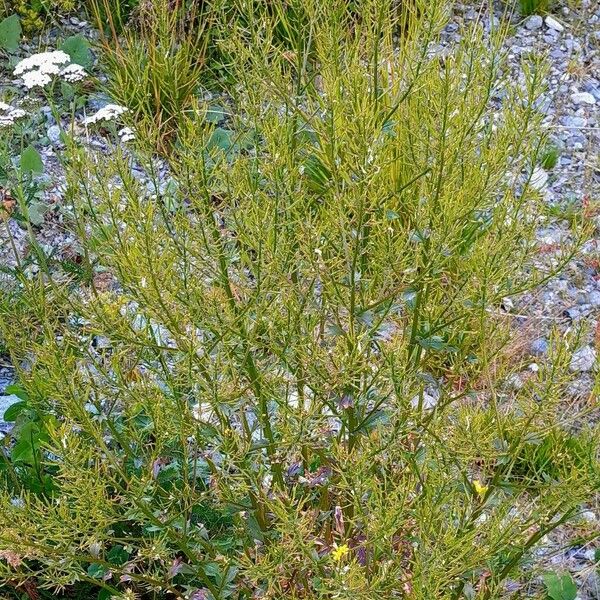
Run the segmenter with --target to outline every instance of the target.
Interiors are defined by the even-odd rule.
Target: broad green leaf
[[[29,399],[27,392],[23,388],[16,384],[11,384],[5,388],[5,393],[10,395],[14,395],[21,399],[25,401]]]
[[[90,45],[86,38],[79,34],[67,37],[59,49],[67,53],[70,57],[72,62],[80,65],[86,68],[92,65],[93,59],[90,48]]]
[[[34,202],[29,205],[28,210],[28,214],[29,220],[32,225],[39,226],[44,223],[44,216],[47,208],[46,205],[41,202]]]
[[[568,574],[559,575],[554,572],[547,572],[542,577],[546,588],[548,599],[553,600],[575,600],[577,593],[577,588],[571,576]]]
[[[14,52],[18,47],[22,31],[19,17],[15,13],[4,19],[0,23],[0,48],[9,52]]]
[[[38,151],[31,145],[26,148],[22,151],[20,159],[20,167],[23,172],[28,172],[43,173],[44,167],[42,159]]]
[[[3,416],[3,420],[6,422],[14,422],[20,413],[27,408],[27,403],[24,401],[20,401],[13,404],[6,409]]]

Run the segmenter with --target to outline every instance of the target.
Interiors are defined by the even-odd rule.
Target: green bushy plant
[[[168,154],[172,185],[149,187],[131,171],[131,157],[119,149],[105,156],[68,144],[68,197],[88,284],[75,280],[33,243],[31,252],[41,268],[34,278],[15,268],[13,290],[0,299],[0,332],[9,347],[26,398],[13,417],[27,422],[45,415],[42,441],[14,457],[6,454],[0,470],[0,576],[13,585],[69,592],[84,583],[100,598],[329,598],[500,599],[506,578],[520,576],[522,563],[544,536],[573,516],[598,486],[597,431],[582,432],[573,451],[563,452],[581,415],[561,402],[569,379],[569,357],[564,347],[509,399],[489,378],[510,368],[509,331],[499,309],[503,299],[545,281],[553,272],[536,268],[535,218],[542,199],[527,183],[544,147],[536,105],[546,75],[541,63],[524,63],[524,85],[506,85],[499,36],[485,42],[477,25],[450,54],[432,51],[447,17],[445,1],[425,2],[408,35],[396,40],[397,23],[380,20],[385,0],[365,0],[357,22],[344,1],[303,0],[312,42],[302,45],[294,67],[275,39],[278,20],[265,17],[260,24],[234,23],[219,43],[237,62],[231,65],[231,117],[219,128],[194,114],[180,116],[177,140]],[[498,115],[489,111],[496,88],[509,91]],[[155,160],[141,153],[135,158],[155,180]],[[559,447],[550,474],[544,455]],[[529,453],[533,440],[543,440],[539,452]],[[52,489],[35,485],[51,477]],[[566,247],[555,269],[570,257]]]

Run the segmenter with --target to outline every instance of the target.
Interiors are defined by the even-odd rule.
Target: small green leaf
[[[222,107],[217,105],[212,105],[208,107],[206,112],[205,119],[207,121],[214,124],[218,123],[224,119],[224,112]]]
[[[19,17],[14,13],[0,22],[0,48],[9,52],[14,52],[18,47],[22,31]]]
[[[23,401],[20,401],[13,404],[6,409],[3,416],[3,420],[6,422],[14,422],[20,413],[27,408],[27,403]]]
[[[90,577],[97,579],[101,579],[105,575],[107,570],[103,565],[97,563],[93,563],[88,566],[87,572]]]
[[[542,577],[543,580],[546,587],[547,595],[549,600],[575,600],[577,593],[577,588],[571,576],[568,574],[559,575],[553,572],[547,572]]]
[[[27,393],[23,388],[16,384],[11,384],[5,388],[5,393],[9,395],[14,395],[22,400],[26,401],[30,398]]]
[[[90,49],[90,45],[86,38],[79,34],[67,37],[60,48],[60,49],[65,52],[70,56],[72,62],[80,65],[85,68],[91,66],[93,59]]]
[[[107,554],[107,560],[112,564],[119,566],[121,566],[126,563],[129,559],[129,553],[125,550],[123,546],[119,545],[114,545]]]
[[[38,151],[31,145],[21,152],[20,163],[20,167],[23,172],[28,172],[43,173],[44,167],[42,159]]]
[[[435,335],[426,338],[422,338],[418,339],[419,345],[426,350],[452,352],[456,352],[456,348],[447,344],[444,339],[440,336]]]
[[[37,226],[41,226],[44,222],[44,217],[47,208],[46,205],[41,202],[32,202],[28,208],[28,215],[29,221],[32,225]]]

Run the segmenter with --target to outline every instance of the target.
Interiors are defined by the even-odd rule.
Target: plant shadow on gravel
[[[230,598],[405,598],[416,599],[501,598],[507,578],[526,579],[529,555],[543,537],[575,516],[598,488],[597,431],[561,400],[570,377],[565,349],[510,395],[490,375],[511,370],[505,349],[511,334],[501,309],[504,298],[539,286],[567,263],[574,249],[565,247],[551,270],[537,263],[535,230],[542,199],[528,183],[546,145],[535,106],[545,78],[543,64],[524,61],[522,86],[506,82],[499,32],[486,40],[476,24],[451,53],[434,51],[448,13],[442,0],[417,3],[418,16],[398,30],[383,0],[363,0],[357,21],[344,1],[301,0],[311,41],[290,52],[276,43],[278,17],[232,22],[219,50],[237,60],[230,66],[232,118],[220,129],[193,113],[178,115],[178,137],[167,155],[174,185],[154,194],[132,171],[133,156],[120,148],[105,156],[70,140],[65,155],[69,201],[88,283],[75,280],[32,242],[40,269],[33,278],[14,268],[12,289],[0,300],[0,334],[18,367],[20,403],[10,412],[16,426],[0,461],[0,576],[13,590],[69,595],[85,584],[88,597],[221,599]],[[134,158],[153,177],[156,161],[141,150]],[[501,108],[493,108],[497,90],[507,90]]]

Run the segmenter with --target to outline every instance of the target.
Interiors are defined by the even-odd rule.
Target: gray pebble
[[[549,346],[548,340],[543,337],[537,339],[532,342],[531,347],[531,354],[538,356],[544,355],[548,352]]]
[[[579,348],[573,355],[570,364],[570,370],[573,372],[588,372],[592,370],[595,364],[596,358],[596,351],[589,345]]]
[[[589,294],[589,303],[595,308],[596,308],[600,307],[600,291],[594,290]]]
[[[552,30],[556,31],[557,32],[561,32],[564,30],[564,26],[556,19],[553,16],[549,15],[545,18],[545,22],[547,26],[548,27]]]
[[[543,20],[541,16],[537,15],[532,15],[526,20],[525,25],[526,28],[531,31],[540,29],[543,24]]]
[[[587,121],[584,117],[576,116],[566,116],[561,118],[561,122],[564,126],[572,128],[581,128],[586,126]]]
[[[590,105],[594,105],[596,101],[595,97],[591,93],[587,92],[579,92],[571,95],[571,99],[574,104],[578,105],[585,104]]]
[[[60,142],[60,138],[61,132],[60,127],[57,125],[53,125],[48,128],[47,132],[47,136],[49,140],[52,144],[57,144]]]

